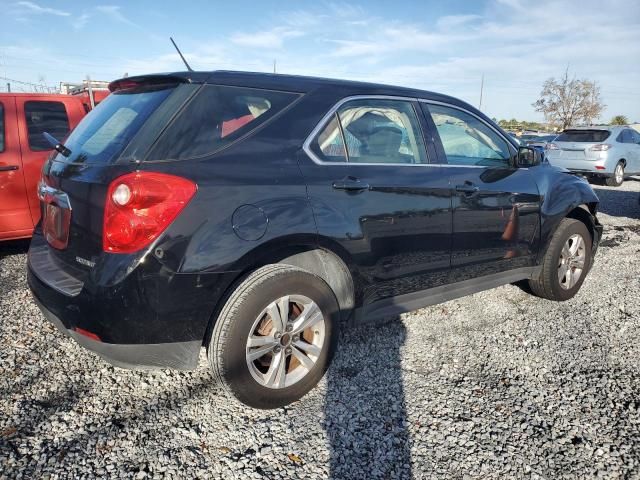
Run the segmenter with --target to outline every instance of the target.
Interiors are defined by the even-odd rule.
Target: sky
[[[125,75],[185,70],[167,37],[173,36],[194,70],[240,70],[272,72],[285,73],[351,79],[414,87],[452,95],[478,106],[483,75],[484,79],[482,110],[491,117],[537,121],[544,119],[531,105],[538,97],[545,79],[561,76],[568,66],[570,75],[599,82],[605,109],[599,121],[605,122],[618,113],[640,123],[640,0],[536,0],[358,1],[343,3],[328,1],[181,1],[143,0],[92,2],[88,0],[30,1],[0,0],[0,77],[55,86],[61,81],[77,82],[85,78],[112,80]],[[12,82],[14,92],[31,87]],[[6,80],[0,78],[0,91],[6,90]]]

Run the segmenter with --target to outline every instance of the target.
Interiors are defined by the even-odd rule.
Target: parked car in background
[[[593,180],[603,179],[608,186],[619,186],[623,183],[625,176],[640,174],[640,133],[631,128],[624,126],[609,126],[607,127],[583,127],[566,129],[552,142],[547,145],[546,156],[550,163],[584,175]]]
[[[90,97],[85,93],[70,95],[27,93],[0,93],[0,241],[5,240],[31,237],[33,229],[40,219],[40,208],[37,192],[37,185],[40,178],[42,165],[53,149],[52,145],[45,139],[43,133],[47,132],[62,141],[91,108]],[[97,92],[93,102],[97,103],[105,96],[105,92]]]
[[[60,152],[46,160],[39,189],[44,218],[35,229],[28,256],[28,283],[44,315],[59,329],[114,364],[125,367],[194,369],[203,345],[216,380],[243,403],[260,408],[274,408],[297,400],[317,384],[328,366],[340,326],[393,315],[517,281],[527,281],[534,294],[557,302],[575,296],[589,271],[603,230],[596,217],[598,198],[586,181],[541,161],[540,151],[518,146],[499,127],[474,107],[448,96],[408,88],[294,76],[236,72],[181,72],[127,78],[111,83],[112,94],[71,133]]]
[[[556,139],[558,135],[556,134],[552,134],[548,135],[540,135],[525,142],[527,146],[536,147],[546,149],[549,143]]]
[[[537,138],[539,136],[536,134],[521,134],[521,135],[517,137],[517,138],[521,145],[527,145],[528,142],[533,140]]]

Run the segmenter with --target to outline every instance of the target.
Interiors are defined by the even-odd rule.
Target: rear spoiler
[[[191,83],[191,79],[181,76],[165,74],[161,74],[157,75],[146,75],[122,78],[111,82],[108,86],[110,92],[112,92],[134,88],[139,86],[158,85],[168,85],[186,83]]]

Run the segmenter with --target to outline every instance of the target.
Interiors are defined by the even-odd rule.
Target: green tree
[[[610,124],[613,125],[627,125],[629,122],[627,117],[623,115],[615,115],[611,120]]]

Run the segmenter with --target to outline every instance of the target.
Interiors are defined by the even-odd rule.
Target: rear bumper
[[[564,168],[572,172],[581,173],[590,175],[607,176],[612,176],[614,171],[615,164],[609,166],[608,158],[594,159],[581,159],[555,158],[552,156],[548,156],[549,163],[552,165]]]
[[[128,270],[113,284],[104,278],[116,268],[106,261],[96,262],[95,268],[87,269],[81,278],[67,264],[63,265],[53,252],[47,256],[40,250],[43,238],[36,232],[29,251],[27,277],[29,286],[38,305],[47,319],[62,331],[86,348],[98,354],[114,365],[129,368],[161,368],[192,369],[196,367],[200,350],[215,307],[224,290],[226,276],[218,273],[182,274],[169,271],[151,257],[136,265],[122,264],[128,260],[123,256],[113,258],[118,268]]]
[[[155,344],[114,344],[104,343],[90,338],[66,327],[58,317],[50,311],[34,296],[34,300],[47,320],[55,326],[59,331],[75,340],[81,346],[97,354],[110,364],[118,367],[130,369],[146,369],[169,368],[184,370],[194,370],[197,366],[201,342],[196,341]]]

